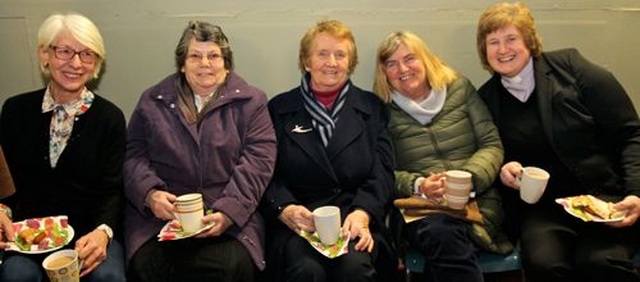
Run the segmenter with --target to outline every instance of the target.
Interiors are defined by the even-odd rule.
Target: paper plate
[[[583,220],[587,222],[589,221],[596,222],[615,222],[622,221],[625,217],[627,213],[620,213],[616,214],[614,218],[604,219],[598,216],[594,215],[590,213],[583,212],[582,210],[578,209],[572,207],[571,202],[581,196],[576,196],[574,197],[559,198],[555,200],[558,204],[562,205],[565,211],[573,216]],[[591,195],[585,195],[593,201],[602,204],[607,204],[606,202],[595,197]]]
[[[166,223],[157,236],[159,241],[167,241],[184,239],[189,238],[201,233],[215,225],[213,221],[199,230],[194,232],[187,232],[183,231],[178,221],[176,220],[171,220]]]
[[[57,250],[67,245],[73,238],[75,234],[74,230],[71,225],[68,225],[67,216],[50,216],[52,217],[34,218],[12,223],[15,233],[16,239],[19,233],[19,232],[28,228],[35,228],[39,230],[39,232],[46,232],[46,236],[40,244],[32,244],[29,250],[22,249],[14,242],[8,242],[8,250],[28,254],[41,254]]]
[[[335,244],[330,246],[326,246],[322,244],[318,235],[317,236],[317,232],[311,233],[305,231],[301,231],[299,235],[308,241],[313,248],[324,255],[329,258],[333,258],[338,257],[348,252],[348,245],[350,238],[350,234],[344,235],[343,233]]]

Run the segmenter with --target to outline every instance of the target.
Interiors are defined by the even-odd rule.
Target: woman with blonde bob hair
[[[121,220],[124,203],[122,172],[125,148],[125,119],[121,110],[111,102],[89,89],[87,83],[98,76],[105,57],[104,42],[96,25],[86,17],[75,13],[51,15],[43,22],[38,32],[37,51],[41,70],[47,84],[44,88],[14,96],[6,100],[2,108],[0,120],[0,145],[4,151],[15,185],[15,194],[3,200],[8,204],[4,209],[0,204],[0,223],[60,215],[66,215],[75,233],[73,240],[66,247],[73,248],[78,252],[78,258],[83,261],[79,276],[90,281],[125,281],[123,248],[120,242]],[[0,268],[0,281],[41,281],[46,278],[41,265],[45,255],[26,255],[15,252],[8,252]],[[13,239],[13,229],[11,225],[0,228],[5,233],[0,235],[0,244]],[[12,207],[12,213],[2,211]],[[8,218],[6,214],[12,214],[14,218]]]
[[[90,20],[84,16],[72,13],[66,15],[60,14],[56,14],[49,17],[43,23],[38,33],[38,39],[37,48],[39,53],[46,52],[53,44],[57,36],[61,33],[67,33],[81,44],[87,47],[82,53],[77,53],[82,57],[93,57],[95,66],[93,70],[93,78],[97,78],[104,62],[106,53],[104,45],[103,39],[96,25]],[[42,63],[40,65],[41,71],[47,76],[51,75],[46,64]]]
[[[407,224],[403,227],[410,246],[424,255],[426,259],[425,267],[426,281],[483,281],[482,274],[477,265],[474,242],[485,250],[501,253],[509,252],[513,247],[499,229],[502,213],[496,189],[491,186],[498,173],[502,161],[503,153],[498,133],[487,110],[469,80],[459,75],[436,56],[418,36],[408,31],[393,32],[378,46],[374,90],[387,104],[390,112],[389,131],[395,150],[395,186],[400,197],[423,196],[436,204],[443,203],[444,185],[444,172],[448,170],[462,170],[471,173],[477,200],[484,218],[484,223],[473,228],[471,223],[452,214],[437,212]]]
[[[640,214],[640,120],[624,88],[609,71],[589,61],[574,48],[543,52],[530,10],[522,3],[496,3],[487,8],[480,16],[477,27],[478,54],[483,65],[492,75],[477,92],[485,102],[498,128],[505,150],[505,160],[500,172],[500,189],[505,205],[505,229],[520,242],[523,269],[527,281],[640,281],[640,277],[632,266],[633,255],[640,247],[640,225],[636,222]],[[614,209],[625,215],[612,222],[600,223],[585,222],[566,213],[556,199],[589,194],[609,202]],[[536,203],[526,203],[519,198],[520,183],[523,166],[536,166],[548,171],[551,176],[541,197]]]

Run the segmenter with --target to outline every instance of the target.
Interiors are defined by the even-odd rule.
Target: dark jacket
[[[552,147],[553,152],[576,177],[581,182],[576,185],[587,194],[599,195],[616,202],[629,194],[640,196],[640,120],[625,90],[610,72],[588,61],[576,49],[565,49],[552,52],[546,52],[533,60],[539,112],[544,130],[544,136]],[[496,123],[500,118],[499,95],[510,95],[500,82],[500,75],[496,74],[479,89],[479,93],[486,103]]]
[[[278,158],[273,179],[262,200],[262,211],[268,226],[267,246],[269,269],[281,269],[279,259],[284,243],[292,236],[298,236],[277,218],[282,209],[289,204],[300,204],[311,210],[320,206],[329,204],[339,206],[343,220],[352,211],[358,207],[367,211],[371,219],[370,228],[379,249],[387,245],[382,235],[385,230],[384,220],[389,207],[394,184],[392,150],[387,127],[388,113],[382,102],[373,94],[351,85],[331,140],[326,150],[316,129],[303,133],[292,130],[297,126],[312,130],[311,117],[304,107],[299,87],[276,96],[269,103],[269,109],[276,131],[278,142]]]
[[[0,141],[16,187],[14,214],[14,220],[55,215],[67,215],[78,239],[104,222],[116,231],[120,232],[122,210],[124,202],[122,180],[122,168],[125,146],[125,119],[121,110],[109,101],[97,95],[88,111],[76,117],[70,138],[55,167],[51,168],[49,160],[49,131],[52,112],[42,113],[42,105],[45,89],[11,97],[4,104],[0,121]]]
[[[225,85],[218,98],[205,111],[200,123],[188,123],[178,105],[179,74],[173,74],[143,92],[129,123],[124,177],[127,198],[131,204],[127,205],[125,221],[127,260],[148,240],[155,237],[166,222],[157,220],[145,204],[146,195],[152,188],[164,190],[176,195],[199,191],[203,194],[205,207],[221,211],[235,223],[224,233],[237,239],[247,249],[258,269],[264,268],[263,250],[264,246],[264,228],[261,216],[255,211],[273,172],[276,154],[276,141],[272,124],[267,111],[267,99],[264,92],[250,85],[236,73],[230,71]]]

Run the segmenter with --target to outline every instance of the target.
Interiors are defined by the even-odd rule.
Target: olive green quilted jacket
[[[423,126],[394,103],[389,103],[390,117],[389,127],[395,151],[396,163],[396,187],[400,197],[409,197],[413,192],[413,184],[418,177],[453,169],[469,171],[473,176],[473,186],[485,223],[481,226],[474,226],[473,241],[486,250],[499,253],[509,253],[513,247],[499,229],[504,216],[498,191],[492,185],[498,174],[502,163],[504,154],[498,131],[493,122],[490,114],[469,80],[463,77],[455,80],[447,86],[447,97],[441,112],[437,114],[429,124]]]

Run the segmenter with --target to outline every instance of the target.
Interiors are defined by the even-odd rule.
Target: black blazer
[[[580,181],[579,187],[584,187],[586,193],[607,196],[618,199],[630,194],[640,196],[640,122],[636,111],[625,90],[610,72],[588,61],[575,49],[565,49],[552,52],[546,52],[533,60],[539,112],[545,136],[560,159]],[[500,119],[499,95],[510,95],[501,83],[499,74],[495,74],[478,91],[480,95],[487,105],[495,121]]]
[[[94,229],[100,224],[106,223],[118,233],[124,206],[122,176],[122,169],[125,147],[125,119],[121,110],[109,101],[97,95],[88,111],[76,118],[70,138],[58,161],[56,168],[52,169],[49,162],[49,130],[52,112],[42,113],[42,104],[45,88],[33,92],[17,95],[5,101],[0,118],[0,142],[16,186],[16,193],[13,197],[15,221],[27,218],[57,215],[68,215],[70,224],[75,230],[77,239]]]

